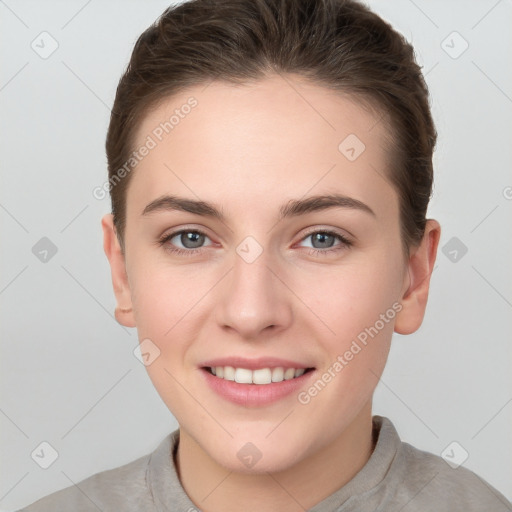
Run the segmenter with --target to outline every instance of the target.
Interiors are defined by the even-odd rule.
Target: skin
[[[189,89],[169,99],[145,117],[137,134],[140,143],[192,95],[199,103],[137,166],[128,189],[124,255],[121,250],[110,214],[103,217],[104,249],[111,265],[113,285],[117,300],[116,319],[124,326],[137,328],[140,341],[149,338],[159,349],[161,355],[146,367],[153,384],[181,427],[177,463],[181,484],[199,509],[213,512],[243,510],[294,511],[310,508],[348,482],[367,463],[372,451],[372,395],[385,366],[393,331],[403,334],[415,332],[423,320],[440,234],[439,222],[429,219],[422,242],[405,257],[401,245],[397,192],[386,179],[390,133],[380,116],[353,99],[290,75],[277,75],[243,86],[217,82]],[[237,355],[247,357],[271,356],[300,361],[315,369],[316,377],[309,380],[305,390],[345,352],[359,333],[376,322],[396,302],[403,309],[306,405],[299,403],[296,393],[266,407],[247,407],[233,404],[216,395],[203,381],[199,364],[209,358]],[[376,215],[352,208],[331,208],[277,221],[279,208],[292,199],[332,193],[342,194],[366,203]],[[147,204],[165,194],[211,202],[224,211],[225,221],[180,211],[161,211],[141,215]],[[200,229],[207,235],[200,252],[188,257],[173,253],[156,243],[161,236],[183,228]],[[367,147],[352,163],[337,148],[349,134],[355,134]],[[264,250],[254,262],[248,264],[235,250],[247,236],[252,236]],[[250,440],[263,455],[256,465],[247,469],[236,454]],[[333,229],[353,242],[348,247],[335,238],[321,246],[310,233]],[[179,235],[166,245],[188,250]],[[312,249],[340,249],[327,254],[311,254]]]

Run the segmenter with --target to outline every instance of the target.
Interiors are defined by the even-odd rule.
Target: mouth
[[[222,380],[235,382],[241,384],[266,385],[296,379],[314,370],[314,368],[298,368],[281,366],[252,369],[241,367],[227,366],[205,366],[201,369]]]
[[[316,374],[315,367],[311,367],[297,360],[284,359],[275,357],[265,357],[251,358],[232,356],[200,362],[199,368],[205,383],[217,396],[234,404],[245,407],[266,407],[298,394],[303,387],[307,386]]]

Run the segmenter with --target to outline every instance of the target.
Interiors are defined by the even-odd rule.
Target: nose
[[[293,318],[292,304],[291,302],[293,295],[290,290],[283,282],[283,278],[267,256],[265,251],[251,264],[235,253],[234,265],[231,271],[224,281],[221,291],[222,296],[217,304],[217,321],[222,329],[236,332],[239,337],[249,340],[256,340],[264,338],[270,334],[274,335],[290,326]]]

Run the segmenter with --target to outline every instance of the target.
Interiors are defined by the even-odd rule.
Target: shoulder
[[[456,511],[473,512],[485,510],[499,511],[512,511],[512,504],[499,492],[483,479],[470,470],[461,466],[455,467],[450,466],[442,457],[416,448],[402,441],[401,445],[400,456],[403,460],[404,473],[402,485],[398,485],[397,492],[404,501],[410,500],[409,510],[434,510],[438,512],[446,510],[452,512]]]
[[[129,463],[119,467],[97,473],[77,483],[46,496],[17,512],[54,512],[64,510],[71,510],[75,512],[85,512],[102,510],[103,512],[125,510],[152,510],[151,506],[153,503],[147,483],[147,472],[150,459],[153,454],[148,454]]]

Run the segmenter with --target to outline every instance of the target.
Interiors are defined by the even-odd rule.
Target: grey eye
[[[194,249],[202,247],[207,237],[203,234],[199,232],[195,231],[182,231],[171,238],[170,242],[179,247],[181,246],[187,249]],[[176,239],[179,241],[174,241]]]
[[[334,235],[328,233],[319,232],[308,236],[312,238],[314,248],[329,248],[333,246],[336,238]],[[314,246],[317,241],[320,246]]]
[[[304,239],[302,243],[311,240],[311,245],[306,245],[315,249],[329,249],[335,246],[336,239],[341,240],[340,236],[336,234],[323,231],[319,231],[308,234]]]

